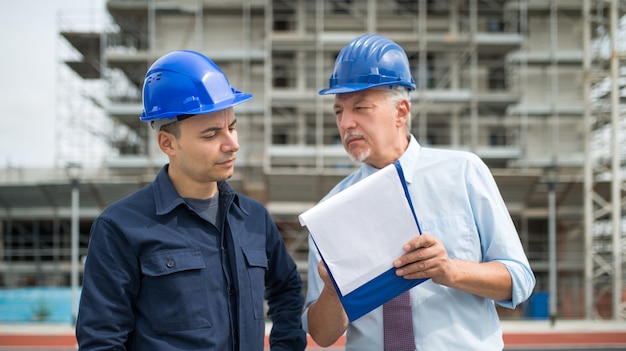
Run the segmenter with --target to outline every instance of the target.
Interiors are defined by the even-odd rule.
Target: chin
[[[211,174],[212,180],[216,182],[225,181],[231,178],[233,178],[232,177],[234,173],[232,170],[228,171],[229,170],[220,170],[220,172],[212,172],[212,176]]]
[[[222,180],[226,180],[231,179],[234,173],[234,172],[230,171],[232,172],[228,172],[224,174],[220,177]]]
[[[368,149],[368,150],[358,153],[352,152],[348,153],[349,157],[352,161],[361,163],[366,161],[366,159],[370,156],[371,150]]]

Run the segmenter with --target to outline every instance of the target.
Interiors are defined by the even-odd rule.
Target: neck
[[[399,141],[392,145],[387,153],[375,159],[369,159],[365,162],[376,168],[380,169],[394,162],[400,158],[404,153],[408,147],[409,143],[409,136],[405,137],[401,137],[397,139]]]
[[[199,182],[170,167],[168,170],[168,175],[174,187],[180,196],[185,198],[202,199],[207,199],[215,196],[217,189],[217,182],[214,181],[210,182]]]

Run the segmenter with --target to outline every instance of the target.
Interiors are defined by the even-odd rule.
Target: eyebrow
[[[219,126],[212,126],[205,129],[200,132],[201,134],[209,132],[221,130],[223,128]],[[237,123],[237,119],[235,118],[229,125],[228,127],[232,127],[233,126]]]
[[[349,102],[349,104],[356,105],[365,102],[367,102],[367,98],[365,97],[360,97],[356,99],[352,102]],[[340,108],[341,108],[341,105],[336,103],[333,105],[333,109]],[[345,104],[346,103],[342,104],[345,105]]]

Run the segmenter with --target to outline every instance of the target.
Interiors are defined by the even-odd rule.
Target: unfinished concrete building
[[[552,293],[549,316],[563,318],[624,318],[623,256],[621,199],[623,184],[619,171],[624,161],[619,148],[620,100],[618,96],[621,58],[612,42],[625,8],[622,1],[566,0],[210,0],[108,0],[105,5],[111,24],[101,33],[63,29],[60,34],[80,55],[65,64],[83,80],[103,83],[104,99],[99,102],[110,124],[110,134],[91,136],[104,140],[113,151],[98,160],[98,172],[81,178],[81,255],[85,255],[90,220],[115,198],[150,181],[166,160],[157,148],[152,129],[139,121],[143,78],[152,61],[167,52],[184,48],[199,51],[213,59],[225,72],[233,86],[255,95],[252,101],[236,107],[241,148],[233,186],[267,204],[303,274],[306,270],[307,234],[299,224],[296,216],[315,204],[337,182],[355,168],[341,146],[329,98],[316,93],[326,85],[337,53],[351,38],[364,33],[380,33],[399,43],[409,56],[417,89],[412,95],[413,116],[412,131],[421,144],[441,148],[465,149],[476,153],[491,167],[537,277],[537,292]],[[24,232],[14,228],[37,218],[21,219],[7,210],[4,217],[5,257],[3,275],[7,278],[15,250],[32,248],[34,244],[16,242]],[[75,125],[80,112],[69,106],[57,117],[66,124]],[[68,221],[68,203],[63,203],[46,220]],[[503,318],[538,317],[524,309],[501,311]],[[74,156],[59,154],[59,161],[73,161]],[[64,225],[49,230],[67,234]],[[77,148],[86,154],[90,151],[88,146]],[[67,240],[53,244],[67,247]]]

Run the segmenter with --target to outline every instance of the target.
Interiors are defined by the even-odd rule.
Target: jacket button
[[[168,268],[171,268],[175,266],[175,261],[173,259],[169,259],[171,260],[168,260],[166,264]]]

